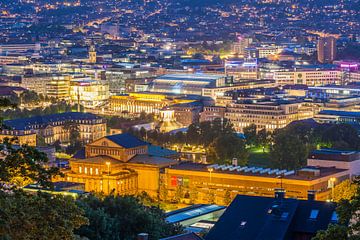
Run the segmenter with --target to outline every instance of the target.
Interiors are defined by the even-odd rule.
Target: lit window
[[[95,170],[95,174],[98,175],[99,173],[99,171],[97,167]]]
[[[317,218],[319,211],[319,210],[314,209],[312,210],[311,211],[309,218],[309,219],[314,220]]]
[[[87,174],[87,167],[84,168],[84,173]]]
[[[93,173],[93,169],[91,167],[90,169],[90,175],[94,174]]]
[[[79,173],[82,173],[82,167],[80,165],[79,169]]]
[[[338,216],[336,212],[334,211],[332,214],[331,218],[331,222],[337,223],[338,221]]]

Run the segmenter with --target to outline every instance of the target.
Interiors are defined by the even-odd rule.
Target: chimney
[[[308,197],[308,201],[314,201],[316,196],[316,191],[314,190],[309,190],[307,195]]]
[[[275,188],[275,199],[284,199],[285,197],[285,191],[286,193],[285,189],[281,188],[277,188],[276,190]]]
[[[149,233],[139,233],[137,236],[137,240],[148,240],[149,235],[147,234]]]

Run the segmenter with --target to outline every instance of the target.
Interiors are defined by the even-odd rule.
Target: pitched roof
[[[331,223],[331,219],[337,204],[317,201],[300,200],[287,198],[279,199],[252,196],[238,195],[220,218],[219,220],[206,236],[206,240],[216,240],[220,239],[235,240],[241,240],[264,239],[271,240],[292,239],[297,234],[303,234],[311,238],[318,230],[326,229],[329,223]],[[309,218],[313,212],[316,215],[314,219]]]
[[[115,143],[125,148],[133,148],[147,145],[147,143],[128,133],[125,133],[121,134],[111,135],[104,137]]]
[[[102,119],[102,118],[96,115],[91,113],[73,112],[66,112],[64,113],[52,114],[40,116],[36,116],[27,118],[22,118],[4,121],[4,125],[14,130],[24,130],[28,129],[39,128],[38,125],[42,127],[44,127],[55,122],[64,121],[87,120],[95,120]]]

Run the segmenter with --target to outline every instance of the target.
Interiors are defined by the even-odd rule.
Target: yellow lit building
[[[23,130],[17,131],[16,131],[4,129],[5,130],[0,131],[0,142],[3,142],[5,138],[10,139],[16,138],[16,140],[17,144],[22,145],[36,146],[37,141],[36,138],[36,133],[33,131],[29,130],[21,131]]]
[[[237,132],[242,132],[245,127],[255,124],[259,130],[261,129],[265,129],[268,131],[274,131],[275,129],[282,128],[286,126],[293,121],[305,119],[313,117],[313,112],[311,108],[307,108],[303,107],[301,103],[293,101],[273,101],[261,100],[255,101],[247,101],[232,103],[227,106],[225,114],[225,118],[229,119]]]
[[[90,79],[86,80],[82,79],[83,80],[72,80],[70,84],[70,95],[71,101],[76,103],[78,102],[86,108],[95,108],[104,104],[109,98],[109,85],[106,83],[101,81],[91,80]]]
[[[306,199],[308,190],[315,190],[317,199],[322,200],[328,199],[330,194],[329,183],[332,181],[340,182],[349,178],[349,170],[344,169],[326,168],[306,167],[296,171],[292,171],[277,169],[250,167],[244,167],[229,165],[207,165],[187,162],[165,169],[165,173],[162,176],[162,188],[160,192],[162,199],[193,203],[214,203],[222,205],[227,205],[237,194],[272,197],[276,188],[285,188],[288,197],[302,199]]]
[[[73,156],[70,160],[70,170],[65,171],[66,176],[64,180],[72,182],[85,183],[85,191],[102,192],[106,194],[113,192],[117,194],[131,194],[144,191],[154,197],[158,196],[160,181],[160,171],[166,167],[176,164],[176,160],[166,158],[152,155],[149,155],[149,147],[148,143],[144,142],[129,134],[118,134],[104,137],[87,145],[84,149]]]
[[[192,102],[195,100],[190,100],[183,97],[185,96],[179,96],[167,94],[162,94],[145,92],[143,93],[130,93],[127,95],[115,96],[111,96],[110,101],[110,109],[112,112],[116,112],[140,113],[142,112],[158,114],[162,108],[175,104]]]
[[[68,100],[70,96],[70,81],[71,77],[69,76],[54,76],[46,85],[46,94],[49,98],[50,97],[61,100],[64,99],[64,100]]]

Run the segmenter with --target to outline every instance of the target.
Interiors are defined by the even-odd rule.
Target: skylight
[[[338,216],[336,212],[334,211],[332,214],[331,218],[331,222],[333,222],[337,223],[338,221]]]
[[[309,219],[313,220],[317,219],[317,218],[319,211],[320,210],[314,209],[312,210],[311,211],[309,218]]]

